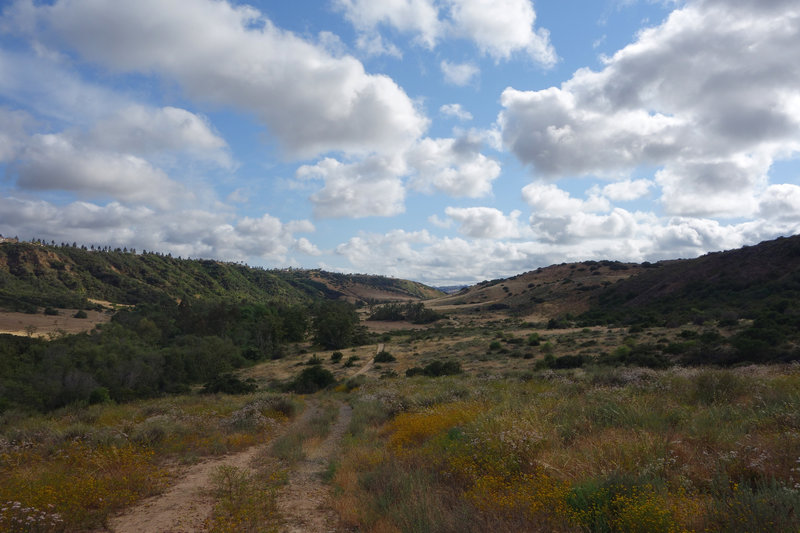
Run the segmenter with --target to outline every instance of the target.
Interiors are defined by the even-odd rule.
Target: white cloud
[[[368,56],[377,56],[386,55],[400,59],[402,58],[402,51],[394,44],[386,42],[380,34],[376,33],[360,34],[356,41],[356,47],[362,52]]]
[[[550,216],[569,215],[578,212],[591,212],[606,211],[610,209],[610,205],[606,199],[598,196],[591,196],[587,201],[572,197],[568,192],[559,188],[554,184],[532,183],[522,189],[523,199],[533,208],[534,214],[541,214]]]
[[[331,218],[360,218],[370,216],[392,216],[404,212],[405,189],[399,177],[403,172],[402,162],[389,158],[375,156],[359,162],[345,164],[331,158],[326,158],[314,165],[305,165],[299,168],[296,174],[298,179],[323,179],[325,184],[323,188],[312,195],[311,200],[314,204],[314,213],[316,217]]]
[[[792,184],[783,184],[779,185],[773,185],[767,188],[759,200],[759,215],[764,218],[772,220],[800,223],[800,187]]]
[[[428,221],[434,226],[439,228],[446,229],[452,227],[453,223],[453,220],[449,218],[444,220],[439,218],[436,214],[428,216]]]
[[[524,51],[535,61],[545,66],[551,66],[556,62],[557,56],[549,40],[548,30],[534,28],[536,16],[531,0],[448,0],[452,30],[456,35],[471,39],[483,53],[492,56],[495,60],[508,59],[516,52]]]
[[[185,151],[197,160],[208,160],[224,167],[230,167],[232,162],[227,150],[227,142],[213,131],[207,119],[183,109],[172,107],[154,108],[138,105],[134,105],[122,109],[111,116],[103,118],[94,125],[88,135],[90,142],[95,146],[111,150],[128,152],[143,155]]]
[[[662,25],[641,31],[636,41],[614,54],[599,72],[582,69],[560,87],[526,92],[508,88],[502,95],[503,110],[498,119],[506,146],[522,161],[533,165],[535,173],[557,177],[575,175],[623,175],[639,165],[662,166],[655,179],[663,190],[662,202],[667,213],[695,216],[746,216],[754,213],[771,164],[777,158],[800,152],[800,108],[797,104],[800,68],[792,53],[800,47],[800,7],[791,2],[779,2],[779,7],[757,2],[693,1],[674,11]]]
[[[312,243],[305,237],[302,237],[297,240],[295,244],[295,248],[302,253],[313,256],[317,256],[322,255],[322,253],[317,246]]]
[[[143,206],[129,207],[113,202],[103,206],[85,202],[76,202],[62,206],[43,201],[34,201],[0,196],[0,234],[36,237],[59,242],[78,242],[88,244],[107,245],[170,252],[174,255],[223,259],[236,261],[259,258],[281,266],[292,249],[311,255],[318,255],[318,249],[304,237],[298,238],[294,234],[314,231],[313,225],[307,221],[296,221],[285,223],[267,214],[259,218],[244,217],[237,219],[217,212],[173,209],[159,211]]]
[[[313,165],[303,165],[296,172],[297,180],[324,180],[323,188],[311,195],[315,216],[325,218],[359,218],[369,216],[392,216],[405,212],[406,187],[428,193],[439,191],[453,197],[481,197],[490,193],[493,181],[499,176],[501,169],[497,162],[480,153],[481,139],[475,136],[466,135],[460,138],[422,139],[405,152],[392,156],[376,155],[352,162],[342,162],[333,158],[326,158]]]
[[[612,183],[602,188],[602,195],[614,202],[624,202],[636,200],[648,194],[649,191],[653,184],[652,180],[642,179],[637,180],[629,180]]]
[[[373,0],[334,0],[334,6],[345,13],[345,17],[352,23],[354,27],[363,32],[371,32],[381,25],[391,26],[402,32],[416,34],[418,41],[425,46],[431,48],[435,45],[441,31],[441,24],[438,18],[438,8],[434,6],[432,0],[403,0],[381,1],[377,2]]]
[[[480,72],[479,68],[474,64],[469,62],[465,63],[452,63],[444,60],[439,64],[446,82],[453,85],[462,86],[468,85]]]
[[[149,203],[165,208],[177,197],[187,197],[188,193],[182,186],[172,180],[162,171],[141,158],[133,155],[99,150],[77,144],[66,134],[38,134],[33,136],[16,161],[14,168],[18,176],[17,185],[23,189],[36,190],[58,190],[75,192],[85,198],[109,197],[126,202]]]
[[[473,238],[490,239],[518,238],[521,233],[518,221],[521,212],[517,210],[513,211],[507,216],[501,211],[495,208],[483,207],[457,208],[448,206],[445,210],[446,215],[460,224],[459,231],[463,234]]]
[[[120,3],[113,0],[99,0],[81,3],[61,0],[51,5],[41,5],[36,8],[39,34],[57,36],[87,60],[118,71],[157,73],[177,82],[191,98],[254,112],[286,150],[294,156],[306,157],[337,150],[352,153],[394,150],[413,141],[426,130],[428,122],[401,88],[387,76],[367,74],[359,61],[349,56],[334,56],[324,48],[276,27],[254,8],[207,0],[175,0],[166,4],[158,0],[144,0]]]
[[[453,104],[446,104],[441,106],[439,111],[443,115],[455,118],[462,121],[467,121],[473,118],[472,114],[462,108],[460,104],[455,103]]]
[[[479,151],[481,142],[479,138],[468,135],[457,139],[448,138],[440,139],[424,138],[410,149],[406,157],[408,164],[413,170],[410,186],[418,190],[427,191],[433,188],[455,197],[469,197],[474,198],[484,196],[491,192],[492,182],[500,175],[501,167],[496,161],[488,158]]]
[[[379,2],[368,0],[335,0],[334,4],[361,34],[374,35],[383,27],[390,27],[400,32],[414,35],[417,42],[428,48],[434,48],[438,42],[446,38],[466,39],[472,41],[480,52],[497,60],[507,60],[515,53],[525,53],[534,61],[545,66],[550,66],[556,62],[557,56],[550,42],[547,30],[535,28],[536,14],[531,0],[396,0]]]
[[[25,190],[69,191],[84,199],[108,198],[126,203],[145,203],[162,208],[175,202],[195,198],[184,186],[169,177],[163,166],[181,167],[193,161],[206,161],[229,169],[233,166],[225,141],[213,132],[205,119],[185,110],[172,107],[154,108],[138,105],[129,105],[90,126],[88,130],[72,129],[57,133],[41,133],[30,135],[27,131],[35,123],[26,113],[0,111],[0,117],[5,119],[0,130],[0,139],[5,138],[0,158],[9,163],[9,175],[16,178],[16,186]]]

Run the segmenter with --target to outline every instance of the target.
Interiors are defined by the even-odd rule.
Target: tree
[[[327,349],[340,349],[351,345],[355,337],[358,318],[354,307],[349,303],[338,301],[325,301],[317,307],[314,319],[314,341]]]

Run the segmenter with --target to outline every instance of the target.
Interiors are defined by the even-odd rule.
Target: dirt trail
[[[353,377],[364,374],[372,368],[374,364],[374,359],[371,359],[357,371],[353,375]],[[376,355],[384,350],[384,345],[385,344],[381,343],[377,345]]]
[[[352,417],[352,408],[343,402],[339,407],[338,418],[331,428],[327,437],[319,446],[307,451],[306,458],[298,462],[290,474],[287,486],[282,489],[277,498],[277,508],[283,519],[280,531],[284,533],[308,533],[337,532],[336,518],[329,502],[329,488],[323,483],[322,476],[330,460],[338,450],[339,445]]]
[[[125,513],[110,520],[108,532],[117,533],[190,533],[206,531],[206,523],[213,509],[214,499],[210,492],[211,476],[221,466],[232,466],[240,468],[247,468],[255,456],[272,443],[275,435],[266,442],[238,453],[208,460],[186,468],[178,481],[163,494],[149,498],[129,509]],[[291,427],[307,423],[314,409],[310,404],[296,421],[282,431],[286,431]]]

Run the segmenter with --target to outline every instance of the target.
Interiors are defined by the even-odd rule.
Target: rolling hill
[[[336,274],[315,270],[268,270],[238,264],[207,260],[183,259],[155,253],[136,253],[118,249],[97,251],[75,246],[54,246],[32,243],[8,241],[0,243],[0,306],[13,310],[29,310],[36,307],[91,308],[89,298],[128,305],[167,299],[174,301],[189,297],[272,303],[308,303],[321,299],[345,299],[351,301],[390,301],[429,298],[443,294],[437,290],[415,282],[379,276]]]

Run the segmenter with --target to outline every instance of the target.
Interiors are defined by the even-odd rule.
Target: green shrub
[[[292,382],[290,388],[296,392],[302,394],[312,394],[335,383],[335,379],[332,373],[319,365],[313,365],[303,370]]]
[[[460,363],[456,361],[441,361],[437,360],[430,363],[423,368],[419,367],[410,368],[406,370],[406,377],[412,377],[418,375],[423,375],[431,377],[435,377],[447,375],[453,375],[461,373],[462,371]]]
[[[374,358],[374,362],[379,363],[388,363],[396,361],[396,358],[387,351],[380,351]]]
[[[339,351],[334,351],[331,355],[330,359],[332,363],[338,363],[342,360],[343,356],[343,353]]]
[[[310,366],[311,365],[319,365],[323,363],[323,360],[315,354],[312,357],[307,360],[305,364]]]
[[[83,319],[89,318],[88,317],[87,313],[83,310],[78,310],[73,316],[74,318]]]
[[[219,393],[230,394],[245,394],[254,392],[257,388],[253,380],[242,381],[240,378],[230,373],[225,373],[217,376],[205,384],[201,392],[207,394]]]

